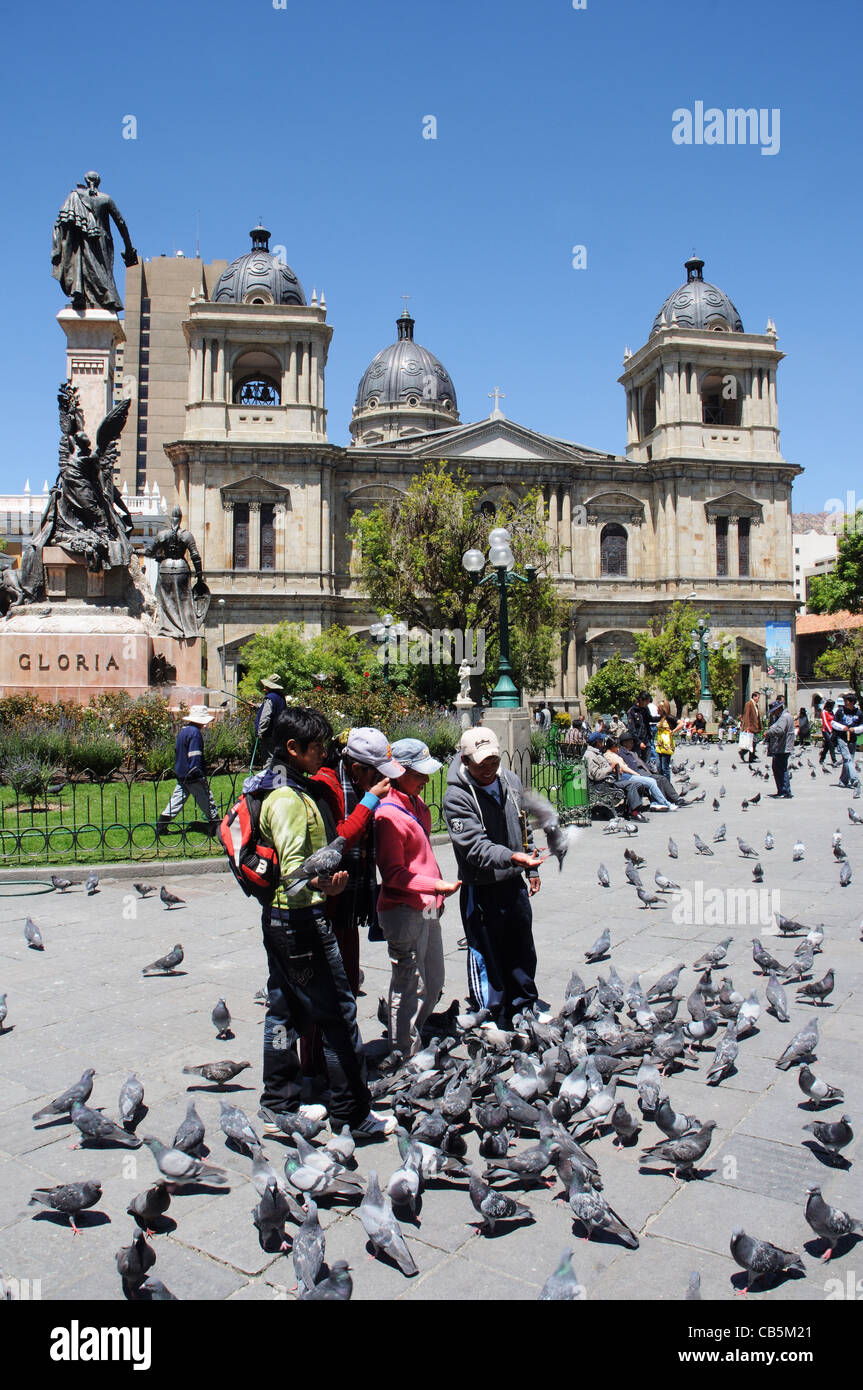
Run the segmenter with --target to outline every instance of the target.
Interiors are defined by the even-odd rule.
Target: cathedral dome
[[[306,301],[301,284],[289,266],[269,251],[269,231],[259,225],[251,231],[252,250],[231,263],[218,279],[211,300],[217,303],[273,304],[282,305],[305,305]]]
[[[414,321],[405,310],[397,321],[398,336],[397,341],[379,352],[367,368],[360,381],[354,408],[354,413],[384,407],[420,407],[437,412],[445,411],[457,420],[457,402],[453,383],[447,371],[436,357],[413,339]]]
[[[653,324],[651,336],[674,321],[679,328],[744,333],[743,324],[734,305],[722,290],[703,279],[703,261],[694,255],[685,262],[687,282],[676,290],[666,299]]]

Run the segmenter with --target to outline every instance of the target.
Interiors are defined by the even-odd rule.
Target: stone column
[[[561,570],[569,575],[573,572],[572,546],[573,542],[572,531],[571,490],[570,486],[564,486],[562,493],[562,516],[561,520],[563,540],[563,552],[561,564]]]
[[[291,341],[289,348],[289,356],[288,379],[287,404],[296,404],[298,397],[298,345],[296,341]]]
[[[114,406],[115,353],[118,346],[125,342],[125,332],[116,313],[101,309],[88,309],[81,311],[66,307],[55,316],[67,339],[66,362],[66,378],[77,388],[84,417],[84,430],[95,447],[96,431],[104,418]],[[126,428],[134,428],[134,422]]]
[[[215,372],[215,383],[214,398],[223,403],[226,399],[226,367],[225,344],[220,341],[215,344],[216,351]]]
[[[558,492],[557,485],[553,483],[549,487],[548,510],[548,532],[549,542],[553,551],[554,572],[560,571],[558,516]]]
[[[285,569],[286,532],[288,512],[284,503],[277,502],[274,509],[275,547],[274,565],[277,572]]]
[[[252,500],[249,504],[249,571],[260,571],[261,558],[260,551],[260,501]]]
[[[321,590],[327,592],[331,590],[332,582],[332,536],[330,519],[331,515],[331,491],[332,473],[331,468],[322,463],[320,473],[320,522]]]
[[[233,499],[225,498],[222,503],[223,509],[223,563],[226,570],[233,570]]]

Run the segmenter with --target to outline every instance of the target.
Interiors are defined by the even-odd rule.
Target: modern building
[[[835,513],[822,513],[817,515],[803,514],[793,517],[794,581],[795,595],[801,607],[798,612],[805,615],[808,596],[808,583],[814,577],[821,577],[835,568],[838,545],[838,538],[835,530],[829,528],[829,523],[835,522]]]

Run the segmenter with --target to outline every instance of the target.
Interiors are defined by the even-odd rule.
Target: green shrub
[[[251,727],[248,720],[240,715],[227,715],[205,728],[203,732],[204,752],[205,761],[208,769],[218,762],[248,761],[251,755],[250,732]]]
[[[175,752],[174,740],[160,740],[143,754],[143,765],[147,772],[160,775],[170,772],[174,768]]]
[[[66,756],[66,765],[70,773],[90,772],[97,778],[108,778],[124,763],[127,751],[119,738],[106,734],[99,736],[86,736],[71,742]]]
[[[60,775],[60,767],[32,756],[24,755],[14,755],[3,762],[2,773],[4,781],[13,788],[19,798],[24,797],[35,798],[44,797],[48,787]]]
[[[538,729],[533,729],[530,735],[530,743],[529,754],[531,763],[539,763],[545,757],[547,749],[547,734]]]
[[[415,738],[427,745],[432,756],[445,762],[453,755],[462,733],[460,721],[453,716],[420,715],[400,719],[390,723],[387,733],[391,743],[404,738]]]

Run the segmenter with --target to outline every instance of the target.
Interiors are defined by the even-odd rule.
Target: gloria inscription
[[[107,653],[107,660],[103,659],[105,654],[95,652],[89,656],[79,652],[71,655],[65,652],[58,653],[53,664],[41,651],[35,659],[30,652],[21,652],[18,656],[18,666],[23,671],[35,670],[49,672],[55,670],[65,672],[70,670],[79,671],[107,672],[113,670],[119,671],[120,665],[112,653]]]

